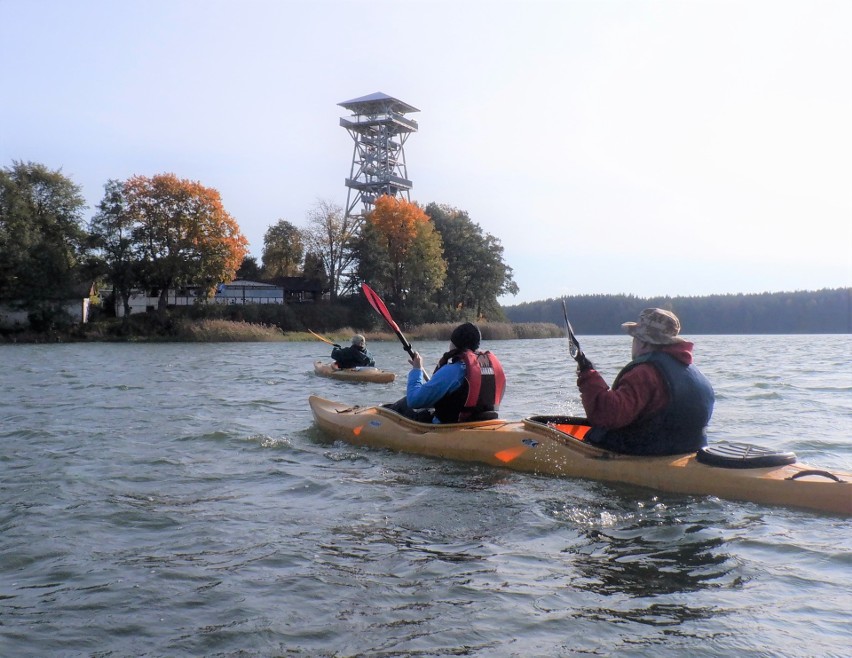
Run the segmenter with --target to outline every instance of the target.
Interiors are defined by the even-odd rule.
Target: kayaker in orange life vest
[[[693,344],[678,335],[681,328],[678,318],[672,312],[657,308],[649,308],[642,311],[637,322],[626,322],[621,327],[633,337],[632,359],[617,376],[611,389],[582,352],[576,355],[578,376],[577,384],[588,420],[593,428],[584,436],[587,443],[621,453],[639,455],[669,455],[695,452],[707,444],[706,431],[714,405],[714,392],[710,383],[693,364]]]
[[[412,366],[408,379],[406,396],[387,407],[421,422],[443,423],[464,422],[496,417],[506,382],[502,367],[496,356],[489,351],[478,351],[481,340],[481,333],[476,325],[468,322],[457,326],[452,332],[449,350],[441,358],[431,379],[426,380],[421,356],[417,351],[409,362]]]

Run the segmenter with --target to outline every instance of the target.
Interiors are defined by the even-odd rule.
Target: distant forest
[[[685,335],[719,334],[839,334],[852,333],[852,287],[811,292],[803,291],[776,293],[714,295],[697,297],[665,297],[643,298],[630,295],[586,295],[565,297],[569,319],[577,334],[604,335],[621,333],[620,323],[636,320],[643,308],[654,307],[665,308],[675,313],[681,321],[682,331]],[[558,298],[502,307],[507,319],[513,322],[550,322],[564,326],[562,301]]]

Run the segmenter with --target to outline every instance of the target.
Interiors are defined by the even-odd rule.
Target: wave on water
[[[323,344],[17,346],[4,349],[0,373],[0,555],[0,654],[12,656],[275,656],[512,656],[613,655],[672,656],[847,655],[849,646],[848,599],[852,578],[848,519],[795,509],[660,492],[637,487],[523,473],[493,467],[353,446],[324,435],[313,422],[307,396],[315,394],[355,406],[391,402],[403,395],[407,362],[397,343],[374,341],[372,351],[381,364],[393,364],[398,380],[392,385],[351,385],[313,376],[312,361],[328,357]],[[802,461],[832,470],[852,470],[850,375],[836,367],[839,353],[849,353],[849,337],[808,338],[702,337],[701,366],[718,392],[711,436],[796,451]],[[534,413],[577,414],[582,408],[563,340],[494,342],[509,379],[501,417],[520,418]],[[611,381],[630,354],[623,337],[594,336],[582,342]],[[424,341],[417,349],[437,361],[446,345]]]

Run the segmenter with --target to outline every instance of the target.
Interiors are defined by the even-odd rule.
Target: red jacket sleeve
[[[640,364],[630,370],[622,376],[617,389],[611,389],[596,370],[587,370],[579,374],[577,384],[580,390],[582,403],[588,419],[592,425],[610,429],[617,429],[628,425],[645,416],[663,409],[668,404],[668,395],[664,379],[654,366],[647,364]]]

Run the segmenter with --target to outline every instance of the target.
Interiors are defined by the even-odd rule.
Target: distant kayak
[[[381,383],[389,383],[394,381],[395,375],[393,372],[372,367],[359,367],[347,369],[342,369],[335,367],[333,363],[325,363],[318,361],[314,363],[314,371],[316,375],[343,381]]]
[[[797,463],[794,453],[775,452],[744,443],[720,443],[698,453],[658,457],[621,455],[591,446],[581,439],[589,426],[573,424],[582,419],[548,416],[533,416],[520,421],[496,420],[454,424],[420,424],[381,406],[352,406],[311,395],[309,403],[318,427],[331,436],[353,444],[456,460],[476,462],[534,473],[624,483],[667,492],[715,496],[726,499],[804,508],[852,517],[852,473],[832,471]]]

